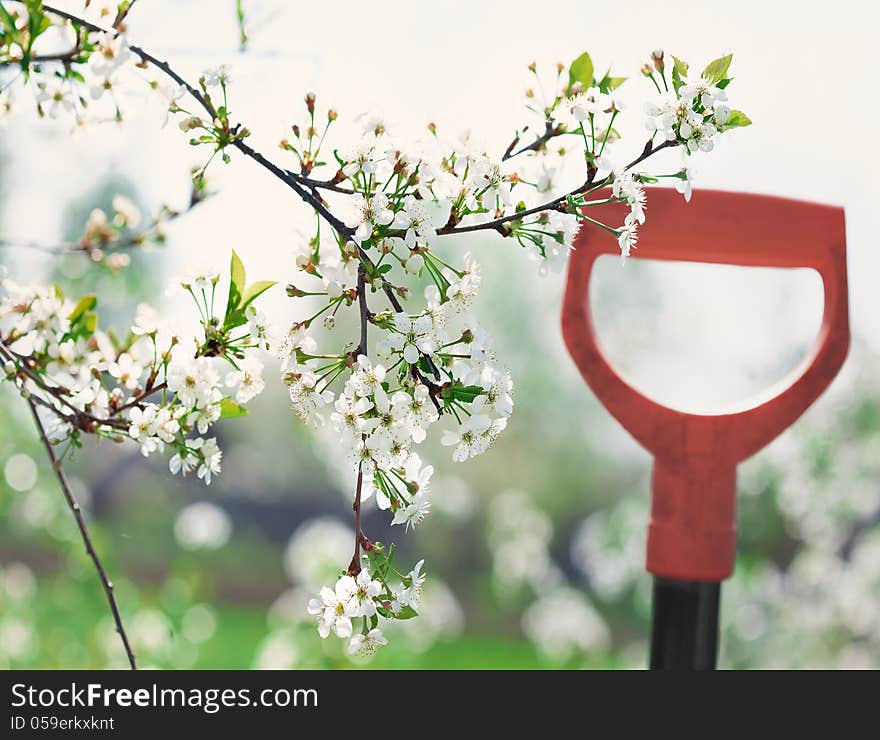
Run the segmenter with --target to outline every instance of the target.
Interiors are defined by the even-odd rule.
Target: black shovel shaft
[[[653,591],[653,615],[650,668],[654,670],[713,670],[716,666],[718,638],[718,621],[720,594],[720,583],[676,580],[655,577]]]

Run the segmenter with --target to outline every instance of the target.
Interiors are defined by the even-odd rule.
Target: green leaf
[[[592,60],[588,53],[586,51],[571,63],[569,70],[569,90],[575,82],[580,82],[585,89],[593,85],[593,79],[594,69]]]
[[[726,77],[732,60],[732,53],[711,61],[702,72],[702,76],[714,84],[718,83]]]
[[[11,14],[1,2],[0,5],[0,19],[2,19],[4,25],[7,29],[8,33],[12,35],[15,39],[17,36],[17,31],[14,19]]]
[[[622,85],[627,79],[626,77],[610,77],[610,69],[597,84],[600,90],[604,93],[608,94]]]
[[[231,399],[227,398],[223,398],[220,403],[221,412],[220,417],[221,419],[228,418],[236,418],[248,415],[247,410]]]
[[[724,129],[749,126],[753,123],[750,118],[743,112],[739,110],[732,110],[728,121],[723,125]]]
[[[97,303],[97,297],[93,294],[89,294],[80,299],[67,319],[74,325],[87,311],[89,311],[95,307]]]
[[[396,613],[392,612],[392,617],[401,620],[405,620],[413,618],[418,616],[418,612],[410,606],[404,606]]]
[[[683,80],[687,75],[689,67],[688,63],[683,61],[677,57],[673,56],[674,63],[672,73],[673,86],[676,92],[683,84]]]
[[[276,284],[276,281],[257,281],[250,285],[238,299],[240,304],[235,310],[227,311],[223,324],[226,329],[234,329],[248,322],[245,310],[251,303],[263,293]]]
[[[230,282],[229,295],[226,310],[227,316],[238,307],[245,289],[246,274],[244,266],[237,254],[233,249],[232,253],[230,267]]]
[[[476,398],[484,393],[483,387],[477,386],[467,386],[456,384],[445,388],[442,394],[445,400],[454,399],[466,403],[472,403]]]
[[[236,328],[246,323],[247,319],[244,310],[240,309],[226,315],[223,326],[228,330]]]
[[[258,297],[273,286],[277,284],[276,281],[263,280],[252,283],[243,293],[241,301],[241,308],[244,309]]]
[[[70,332],[70,336],[82,338],[86,339],[92,336],[97,328],[98,324],[98,314],[92,311],[85,311],[79,318],[77,322],[73,325]]]
[[[381,544],[377,542],[372,549],[367,552],[367,556],[370,567],[370,571],[374,577],[384,581],[387,578],[389,570],[393,562],[394,546],[392,545],[387,552]]]

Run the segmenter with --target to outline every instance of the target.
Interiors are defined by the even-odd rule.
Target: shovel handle
[[[844,214],[841,208],[769,196],[704,190],[697,192],[689,205],[672,189],[648,189],[648,218],[632,256],[637,259],[674,260],[759,267],[812,268],[823,278],[824,310],[821,329],[812,351],[782,384],[782,390],[768,400],[756,400],[737,411],[715,415],[691,414],[666,407],[640,393],[614,370],[598,344],[589,304],[590,277],[597,257],[620,252],[615,237],[586,224],[575,239],[563,305],[562,326],[564,340],[584,379],[609,412],[655,457],[651,526],[648,545],[648,569],[657,576],[686,580],[720,581],[732,572],[735,543],[735,476],[737,463],[757,452],[793,423],[827,387],[844,362],[850,340],[848,312]],[[590,207],[585,211],[590,217],[611,225],[622,223],[626,208],[617,203]]]

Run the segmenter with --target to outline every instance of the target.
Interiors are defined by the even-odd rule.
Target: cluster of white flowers
[[[20,285],[4,275],[0,275],[0,358],[4,364],[2,377],[15,383],[21,393],[47,412],[49,434],[53,441],[75,440],[84,432],[118,440],[126,437],[137,443],[144,457],[174,449],[168,465],[172,473],[185,475],[194,470],[207,485],[220,472],[222,455],[215,438],[206,436],[213,424],[225,414],[235,416],[244,413],[242,406],[263,390],[262,363],[252,353],[259,343],[247,339],[235,347],[239,356],[198,354],[206,349],[195,340],[184,343],[151,306],[140,304],[126,341],[97,328],[96,298],[88,296],[76,303],[65,298],[58,286]],[[221,367],[232,362],[235,368],[226,375],[224,388]],[[265,326],[258,324],[258,331],[265,336]]]
[[[319,597],[310,600],[307,611],[318,618],[318,632],[323,639],[332,632],[340,638],[349,640],[348,652],[352,655],[371,656],[379,647],[387,644],[387,640],[377,626],[379,615],[391,619],[406,619],[414,615],[421,598],[425,577],[421,570],[424,561],[419,561],[409,573],[402,575],[393,569],[391,555],[386,558],[380,556],[381,572],[375,579],[367,568],[362,568],[355,574],[343,574],[332,588],[325,586],[320,591]],[[356,633],[354,620],[361,619],[362,629]],[[398,580],[391,579],[393,574]]]
[[[303,323],[295,324],[280,346],[282,368],[294,409],[306,421],[323,425],[328,416],[345,455],[363,476],[363,499],[374,496],[379,507],[393,513],[393,523],[414,526],[422,520],[431,508],[428,493],[433,467],[424,465],[413,447],[425,441],[429,429],[443,416],[455,421],[454,429],[445,429],[441,442],[453,448],[453,459],[460,462],[485,452],[505,427],[513,408],[511,374],[498,365],[489,334],[474,323],[468,312],[479,290],[480,274],[476,261],[468,254],[462,271],[444,267],[438,272],[444,292],[434,283],[425,289],[425,310],[415,315],[401,311],[374,316],[373,322],[382,332],[375,344],[376,363],[361,351],[336,355],[317,354],[317,342]],[[323,262],[300,261],[302,271],[324,280],[324,291],[331,303],[343,300],[347,287],[336,290],[328,284]],[[337,396],[330,387],[342,374],[346,377]]]
[[[668,141],[680,141],[686,148],[688,154],[696,151],[709,152],[713,150],[716,136],[730,121],[732,112],[725,102],[727,98],[726,92],[703,76],[694,78],[687,78],[678,90],[663,93],[657,101],[648,101],[645,106],[647,128],[660,134]]]

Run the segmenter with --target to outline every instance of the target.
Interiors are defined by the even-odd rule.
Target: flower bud
[[[663,50],[658,49],[653,51],[652,52],[652,58],[654,66],[658,71],[662,71],[664,68],[664,54]]]
[[[728,122],[730,118],[731,112],[730,108],[726,105],[722,104],[717,104],[714,109],[714,118],[716,123],[722,126]]]
[[[301,297],[306,293],[291,283],[286,286],[286,292],[289,297],[293,298],[297,298]]]
[[[309,113],[314,113],[315,103],[316,97],[314,93],[310,92],[305,96],[305,102]]]
[[[186,132],[194,129],[199,127],[202,123],[201,119],[197,116],[189,116],[182,120],[178,125],[181,131]]]
[[[416,253],[410,256],[405,262],[404,267],[405,271],[410,274],[417,274],[424,267],[425,261],[423,255]]]

